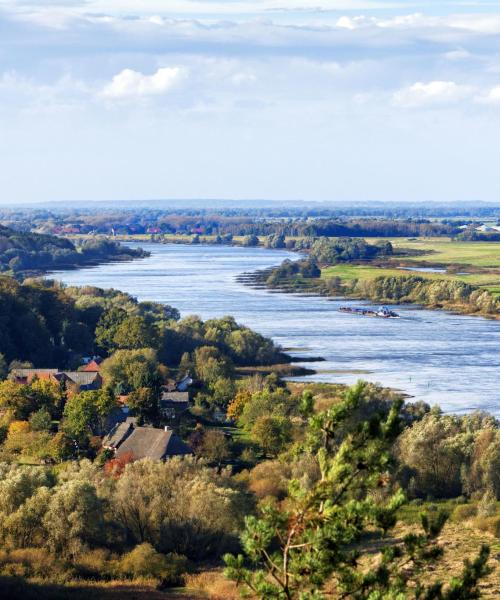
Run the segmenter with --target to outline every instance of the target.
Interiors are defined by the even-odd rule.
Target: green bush
[[[186,571],[187,559],[183,556],[174,553],[170,553],[166,555],[157,552],[151,544],[144,543],[137,546],[130,552],[122,557],[121,564],[121,570],[124,575],[133,578],[151,578],[159,580],[164,586],[178,585],[182,580],[182,575]]]

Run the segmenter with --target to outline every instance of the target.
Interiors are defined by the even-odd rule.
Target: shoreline
[[[418,309],[445,311],[455,315],[463,316],[478,317],[488,320],[496,321],[500,320],[500,314],[488,314],[477,311],[469,311],[460,305],[432,304],[424,304],[412,302],[407,302],[395,301],[391,299],[383,299],[375,300],[371,298],[357,294],[350,295],[345,293],[341,293],[337,290],[329,290],[324,283],[317,284],[326,280],[319,279],[308,281],[303,279],[303,285],[299,285],[297,282],[287,281],[280,284],[268,284],[267,277],[273,271],[274,267],[268,267],[270,268],[258,270],[253,272],[245,272],[236,277],[236,281],[253,289],[260,290],[265,290],[271,293],[296,294],[305,297],[322,297],[340,300],[357,300],[374,304],[395,305],[403,305],[412,306]]]
[[[135,261],[144,259],[150,257],[150,253],[146,251],[143,256],[133,256],[121,255],[119,256],[101,260],[97,259],[81,264],[76,264],[58,265],[56,269],[43,269],[22,271],[17,274],[12,276],[14,279],[22,281],[29,278],[49,277],[54,274],[64,271],[71,271],[88,269],[100,266],[100,265]]]

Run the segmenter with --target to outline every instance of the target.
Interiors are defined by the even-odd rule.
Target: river
[[[183,316],[195,314],[208,318],[232,314],[239,321],[270,337],[297,356],[323,357],[326,361],[306,364],[318,372],[303,379],[328,382],[351,383],[361,378],[402,390],[416,399],[439,405],[446,411],[460,413],[476,409],[485,409],[500,417],[500,322],[404,306],[396,307],[401,319],[377,319],[338,312],[340,304],[357,306],[363,303],[277,293],[249,288],[235,281],[238,274],[278,264],[285,258],[297,258],[294,254],[281,250],[219,246],[141,244],[151,251],[151,257],[131,262],[114,263],[72,271],[55,272],[50,276],[70,285],[90,285],[123,290],[142,300],[151,300],[170,304],[178,308]]]

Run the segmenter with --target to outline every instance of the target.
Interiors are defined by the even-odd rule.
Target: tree
[[[31,388],[27,385],[21,385],[9,380],[7,380],[0,383],[0,407],[11,410],[14,418],[22,420],[26,420],[36,407],[33,397],[31,393]]]
[[[129,393],[134,390],[144,387],[157,388],[166,374],[165,370],[158,361],[156,353],[152,348],[143,348],[134,350],[118,350],[109,358],[104,361],[101,366],[101,372],[106,382],[114,389],[116,393]]]
[[[49,411],[52,416],[59,417],[66,398],[62,386],[57,382],[45,379],[39,379],[35,378],[31,384],[31,393],[34,403],[39,409],[44,408]]]
[[[115,348],[122,349],[136,350],[141,348],[150,347],[155,347],[158,343],[158,335],[153,326],[149,325],[143,317],[137,316],[133,316],[127,318],[120,323],[117,327],[113,337],[113,343]]]
[[[241,242],[243,246],[248,247],[254,247],[259,245],[259,239],[256,235],[252,234],[244,237]]]
[[[226,415],[229,420],[237,421],[240,417],[243,411],[246,404],[250,401],[252,397],[251,393],[247,390],[239,390],[236,394],[233,399],[228,406]]]
[[[95,343],[106,352],[112,351],[115,347],[114,338],[120,324],[127,319],[127,313],[123,308],[113,307],[108,310],[104,311],[97,324],[95,331]]]
[[[48,446],[48,449],[51,457],[55,462],[60,463],[72,458],[75,454],[76,449],[73,440],[66,435],[62,430],[53,436]]]
[[[89,545],[95,544],[102,539],[104,527],[103,512],[103,502],[98,498],[95,487],[91,483],[75,479],[70,479],[57,487],[51,499],[43,520],[47,533],[47,545],[53,551],[59,554],[74,556],[80,553]]]
[[[29,421],[30,425],[32,431],[50,431],[52,424],[52,418],[48,410],[45,407],[31,414]]]
[[[233,366],[230,360],[223,356],[217,348],[212,346],[201,346],[194,351],[194,359],[197,376],[206,383],[210,384],[220,378],[229,378],[232,374]]]
[[[73,439],[79,443],[87,441],[89,436],[93,434],[101,434],[105,420],[117,405],[114,397],[107,388],[96,391],[84,391],[69,398],[65,406],[63,416],[63,431]]]
[[[277,456],[291,440],[291,424],[289,419],[285,417],[270,416],[263,415],[258,418],[252,429],[252,437],[262,448],[266,455]]]
[[[128,397],[127,404],[138,415],[149,420],[155,419],[158,415],[158,391],[146,387],[142,387],[131,392]]]
[[[217,406],[225,408],[235,393],[235,387],[234,383],[230,378],[224,377],[220,377],[210,383],[209,388],[212,398],[212,403]]]
[[[4,445],[6,450],[14,452],[20,452],[28,445],[30,440],[29,436],[31,431],[29,421],[18,420],[17,421],[13,421],[9,424],[7,438]]]
[[[129,539],[137,544],[148,542],[162,553],[175,552],[193,559],[217,556],[234,546],[236,532],[241,525],[243,512],[249,509],[246,496],[238,489],[227,470],[219,472],[215,469],[207,467],[201,459],[174,457],[164,463],[146,459],[127,464],[120,478],[113,480],[115,488],[110,501],[117,521],[124,529]]]
[[[230,457],[230,451],[228,441],[222,431],[214,429],[209,429],[204,431],[204,433],[201,444],[198,451],[200,455],[207,459],[208,462],[220,469],[222,463]]]
[[[186,570],[186,559],[174,554],[164,555],[156,551],[151,544],[147,542],[136,546],[131,552],[124,555],[121,561],[121,570],[128,575],[133,577],[156,578],[165,583],[172,584],[178,583],[180,574]]]
[[[397,600],[407,598],[431,600],[464,600],[478,597],[477,583],[487,572],[488,549],[484,546],[473,563],[466,562],[462,575],[451,580],[449,588],[444,589],[442,583],[430,583],[425,569],[440,557],[442,550],[435,542],[447,518],[442,512],[433,519],[422,516],[423,534],[410,533],[400,544],[389,545],[382,549],[378,564],[361,568],[355,545],[369,528],[375,527],[383,531],[389,530],[396,522],[396,512],[405,499],[400,491],[382,501],[370,492],[387,483],[387,471],[391,464],[390,448],[400,429],[399,416],[402,401],[395,401],[386,419],[376,415],[347,431],[343,427],[349,414],[359,406],[365,386],[361,383],[347,391],[342,402],[310,419],[306,449],[315,454],[320,468],[320,478],[312,487],[303,486],[298,479],[290,482],[288,498],[281,506],[265,503],[258,516],[246,517],[246,528],[241,538],[245,556],[225,555],[226,575],[241,585],[252,590],[256,597],[267,600],[321,600],[325,598],[324,587],[328,580],[328,597],[358,600]]]
[[[272,391],[267,386],[264,390],[252,394],[251,401],[245,403],[240,417],[237,424],[248,432],[251,432],[258,419],[263,416],[284,417],[289,417],[296,409],[296,400],[292,397],[286,389],[279,388]]]
[[[402,433],[396,445],[396,455],[409,472],[403,474],[405,478],[412,476],[412,492],[419,497],[449,497],[458,496],[461,492],[461,465],[465,462],[464,457],[472,443],[472,439],[462,434],[459,417],[429,413]]]

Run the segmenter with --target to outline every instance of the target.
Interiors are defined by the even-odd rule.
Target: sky
[[[335,201],[446,201],[475,200],[496,201],[500,199],[500,1],[317,0],[0,0],[0,203],[181,198],[215,198]]]

